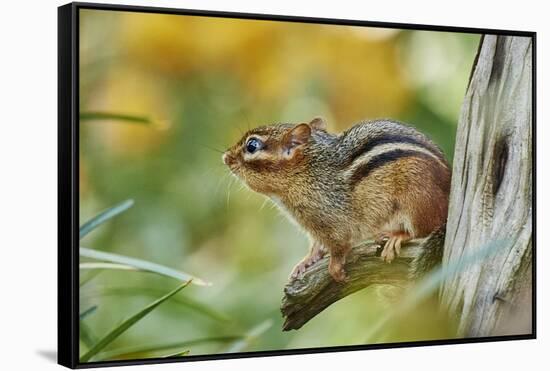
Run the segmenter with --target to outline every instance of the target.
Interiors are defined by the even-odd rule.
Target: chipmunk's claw
[[[401,248],[402,244],[410,239],[410,235],[406,233],[398,233],[386,235],[387,238],[380,256],[386,263],[391,263],[396,257],[400,256]]]
[[[345,271],[343,268],[338,271],[331,271],[329,272],[334,280],[339,283],[345,282],[347,278],[347,276]]]
[[[304,274],[308,267],[304,262],[301,262],[295,266],[290,276],[291,279],[295,279],[303,277]]]
[[[386,242],[386,243],[381,253],[381,258],[387,263],[391,263],[395,257],[399,255],[399,254],[396,247],[397,239],[393,237]]]
[[[343,261],[332,257],[330,261],[328,269],[329,269],[329,272],[332,277],[336,282],[340,283],[345,281],[347,277],[344,267]]]
[[[313,254],[306,257],[301,261],[294,267],[290,276],[291,279],[301,278],[310,267],[314,265],[320,260],[324,257],[320,254]]]

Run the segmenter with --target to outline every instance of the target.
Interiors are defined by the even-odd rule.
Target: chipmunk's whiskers
[[[247,125],[247,131],[250,131],[251,125],[250,126],[250,121],[248,115],[242,110],[241,109],[240,113],[243,117]]]
[[[215,188],[214,195],[215,196],[217,195],[220,189],[222,182],[227,183],[228,183],[227,180],[228,180],[231,173],[229,172],[224,172],[223,176],[218,178],[218,180],[217,184]]]
[[[227,189],[226,206],[228,209],[229,207],[230,197],[231,193],[231,189],[235,182],[236,177],[231,177],[230,180],[229,185]]]
[[[206,145],[202,143],[197,143],[198,145],[202,147],[218,153],[223,154],[224,154],[225,151],[222,150],[217,148]]]
[[[247,187],[243,182],[239,182],[239,189],[237,190],[241,191],[247,188]],[[252,194],[248,193],[249,196]]]
[[[271,199],[266,198],[261,205],[259,209],[260,212],[270,200]]]

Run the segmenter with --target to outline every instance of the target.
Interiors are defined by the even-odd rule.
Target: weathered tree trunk
[[[382,283],[403,286],[413,277],[418,277],[433,267],[434,262],[442,262],[445,280],[440,286],[440,304],[458,323],[458,337],[467,337],[531,333],[532,251],[532,53],[531,37],[485,36],[481,42],[458,124],[447,229],[440,229],[423,242],[416,242],[392,265],[383,264],[376,256],[376,246],[367,246],[353,250],[345,267],[349,277],[345,283],[337,283],[331,279],[327,269],[328,257],[306,271],[303,278],[294,279],[287,283],[281,309],[285,319],[284,330],[297,329],[334,302],[368,285]],[[495,250],[492,255],[472,262],[472,257],[483,256],[482,251]]]
[[[443,264],[456,263],[465,257],[482,249],[491,241],[500,245],[495,255],[463,270],[446,279],[442,286],[441,302],[459,322],[459,336],[485,336],[509,333],[531,333],[532,250],[532,52],[531,37],[484,36],[463,105],[457,132],[446,239],[444,249]]]

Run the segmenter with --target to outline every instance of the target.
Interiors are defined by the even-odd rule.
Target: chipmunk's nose
[[[233,162],[233,158],[232,157],[228,151],[226,151],[222,156],[222,161],[223,161],[225,165],[230,165],[231,162]]]

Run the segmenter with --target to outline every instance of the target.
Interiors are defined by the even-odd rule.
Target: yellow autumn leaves
[[[91,83],[82,87],[81,110],[119,112],[147,116],[163,123],[162,127],[178,125],[176,114],[179,98],[172,95],[167,85],[179,85],[183,87],[198,76],[220,75],[231,78],[237,84],[242,95],[254,110],[271,111],[275,106],[288,116],[278,118],[299,120],[309,118],[301,115],[323,114],[328,117],[334,129],[341,129],[360,119],[396,115],[404,109],[410,99],[410,90],[403,78],[397,57],[396,40],[400,32],[392,30],[296,23],[121,12],[107,14],[99,11],[83,10],[81,16],[81,75]],[[168,132],[138,125],[103,125],[104,137],[112,151],[132,153],[146,152],[161,144]],[[216,90],[215,82],[209,82],[211,90]],[[252,117],[268,116],[257,112]]]

